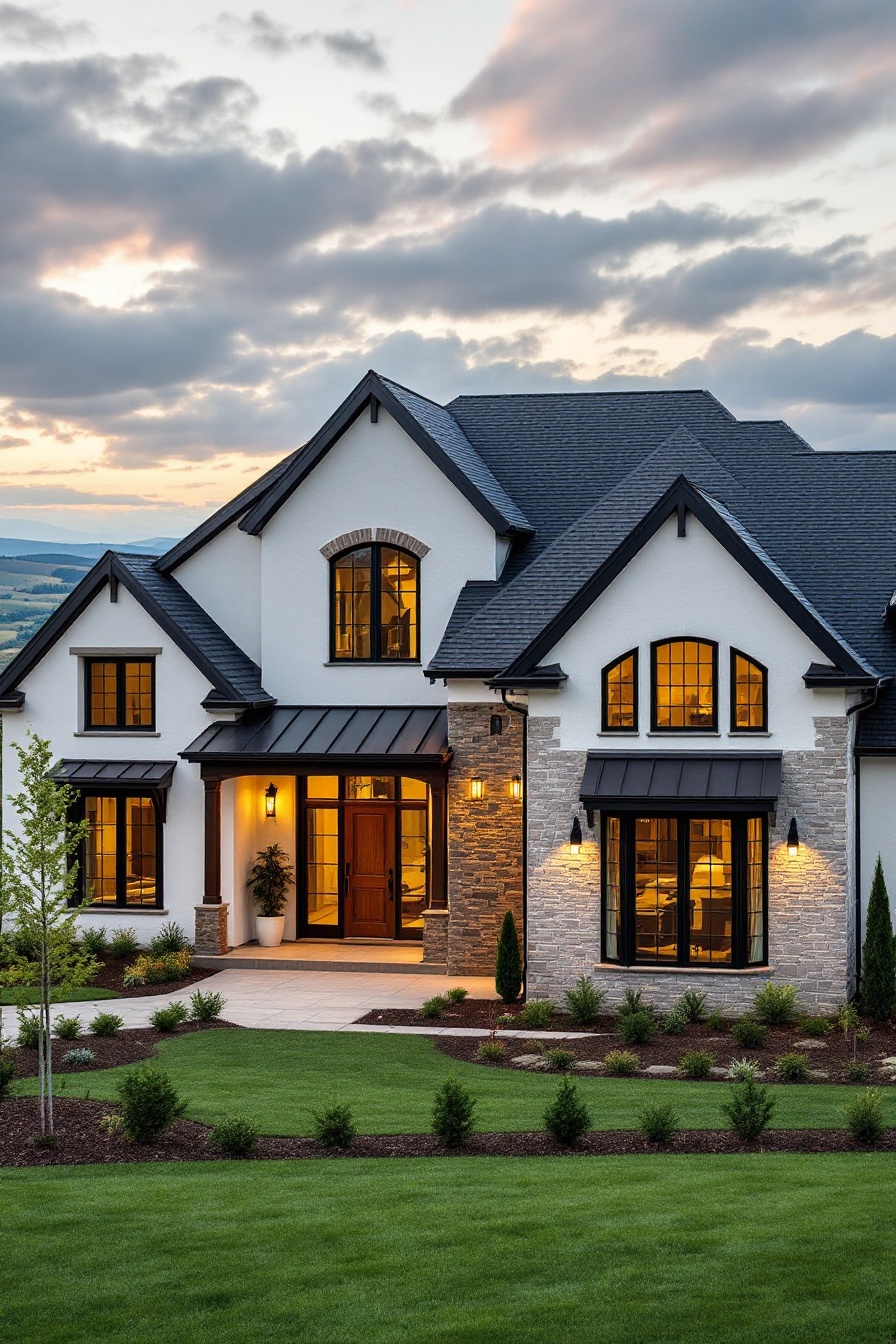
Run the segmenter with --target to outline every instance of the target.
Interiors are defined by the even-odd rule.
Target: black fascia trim
[[[636,645],[601,668],[601,733],[627,733],[639,730],[639,649]],[[633,659],[633,678],[634,684],[633,707],[633,723],[629,728],[608,727],[607,718],[608,699],[607,694],[607,677],[609,672],[629,658]]]
[[[828,688],[841,689],[875,687],[880,683],[880,677],[864,673],[860,675],[848,674],[838,667],[827,668],[817,663],[812,663],[803,675],[803,681],[807,688]]]
[[[24,705],[25,699],[25,693],[22,691],[14,691],[0,697],[0,711],[7,711],[14,712],[21,709]]]
[[[537,667],[531,673],[511,679],[502,675],[491,677],[487,683],[489,688],[501,690],[528,689],[559,689],[568,681],[568,675],[558,663],[541,667]]]
[[[345,431],[363,411],[373,396],[451,482],[501,536],[531,535],[534,529],[524,529],[509,522],[500,512],[477,488],[371,369],[348,397],[307,444],[300,455],[260,502],[248,512],[239,525],[242,530],[256,536]]]
[[[718,642],[701,636],[675,634],[650,642],[650,732],[667,734],[673,737],[685,734],[714,733],[719,732],[719,680],[718,676],[719,648]],[[657,649],[667,644],[687,642],[709,646],[712,650],[713,695],[711,724],[698,726],[686,726],[679,728],[660,727],[657,723]]]
[[[683,503],[779,607],[825,654],[860,676],[868,676],[849,651],[824,624],[809,611],[704,498],[685,476],[681,474],[609,557],[507,668],[504,675],[526,672],[554,647],[563,634],[567,632],[678,508]]]
[[[431,679],[481,679],[486,680],[499,677],[504,675],[499,668],[493,666],[485,668],[454,667],[442,668],[431,666],[423,669],[423,675]]]
[[[221,695],[217,691],[213,691],[201,701],[201,707],[211,712],[245,711],[258,708],[262,709],[275,706],[277,702],[274,697],[250,700],[246,699],[229,699]]]
[[[730,675],[729,692],[729,730],[738,734],[754,732],[768,732],[768,681],[769,671],[767,667],[742,649],[731,646],[729,652]],[[736,661],[739,656],[762,673],[762,722],[759,727],[743,728],[736,725]]]
[[[213,770],[219,767],[238,774],[262,773],[280,766],[290,767],[284,773],[314,773],[326,766],[326,773],[371,773],[398,774],[404,769],[418,769],[443,772],[453,758],[453,750],[449,749],[445,754],[416,755],[412,754],[363,756],[348,754],[298,754],[294,753],[226,754],[217,755],[213,752],[203,751],[191,752],[187,750],[177,753],[181,758]]]

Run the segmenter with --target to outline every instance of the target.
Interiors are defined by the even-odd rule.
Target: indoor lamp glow
[[[278,790],[272,781],[264,792],[265,804],[265,814],[266,818],[276,818],[276,798]]]

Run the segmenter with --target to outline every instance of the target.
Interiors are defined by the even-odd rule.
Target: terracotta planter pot
[[[285,915],[275,917],[268,917],[256,916],[256,925],[257,941],[261,947],[277,947],[281,942],[283,937],[285,925]]]

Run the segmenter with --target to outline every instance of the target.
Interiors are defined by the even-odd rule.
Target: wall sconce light
[[[787,846],[788,852],[791,857],[795,857],[799,854],[800,841],[795,817],[792,816],[788,832],[787,841]]]
[[[520,801],[522,796],[522,781],[520,775],[513,775],[509,781],[508,788],[509,797],[516,802]]]
[[[276,818],[276,798],[278,791],[277,787],[271,782],[264,793],[265,803],[265,814],[266,818]]]
[[[500,735],[503,730],[503,718],[501,714],[497,713],[493,713],[490,717],[490,735]]]
[[[482,801],[484,796],[484,782],[482,778],[478,776],[473,776],[470,781],[470,797],[472,801]]]
[[[570,854],[577,855],[580,851],[583,839],[581,826],[578,815],[574,815],[573,821],[570,833]]]

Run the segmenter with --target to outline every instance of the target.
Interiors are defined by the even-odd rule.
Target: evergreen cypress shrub
[[[606,995],[604,991],[597,989],[589,977],[582,974],[573,987],[567,989],[564,994],[566,1008],[569,1014],[571,1026],[591,1026],[597,1020]]]
[[[324,1146],[334,1148],[347,1148],[356,1136],[357,1129],[350,1107],[343,1103],[333,1103],[321,1112],[313,1112],[313,1129],[316,1140]]]
[[[591,1126],[591,1117],[587,1106],[579,1096],[576,1083],[568,1077],[562,1077],[556,1095],[544,1114],[544,1126],[557,1143],[566,1146],[573,1146]]]
[[[742,1141],[752,1142],[759,1138],[767,1127],[775,1108],[775,1102],[768,1089],[760,1085],[755,1079],[746,1078],[731,1088],[730,1098],[721,1108],[732,1130]]]
[[[647,1044],[656,1036],[657,1027],[656,1019],[649,1011],[641,1010],[618,1018],[618,1032],[623,1042],[629,1045]]]
[[[497,949],[495,981],[496,990],[504,1003],[514,1003],[519,997],[522,984],[522,964],[519,944],[513,912],[509,910],[505,914],[500,931]]]
[[[455,1075],[449,1075],[435,1094],[432,1121],[432,1130],[447,1147],[461,1147],[466,1144],[473,1130],[475,1103],[470,1093]]]
[[[638,1113],[638,1124],[641,1131],[650,1142],[658,1144],[670,1142],[679,1128],[679,1122],[677,1113],[672,1103],[646,1104]]]
[[[861,1095],[857,1097],[844,1108],[844,1115],[847,1127],[856,1142],[871,1145],[878,1143],[883,1134],[885,1126],[880,1094],[875,1088],[869,1088]]]
[[[876,863],[867,915],[865,939],[863,948],[860,993],[863,1010],[878,1020],[885,1020],[891,1016],[896,1006],[896,950],[890,913],[889,900],[880,855]]]
[[[210,1144],[226,1156],[236,1158],[247,1157],[256,1150],[259,1134],[259,1126],[252,1120],[240,1114],[227,1117],[210,1130],[208,1137]]]
[[[187,1104],[179,1095],[165,1072],[148,1064],[125,1073],[117,1088],[121,1109],[122,1126],[127,1137],[138,1143],[150,1142],[160,1137],[185,1111]]]

